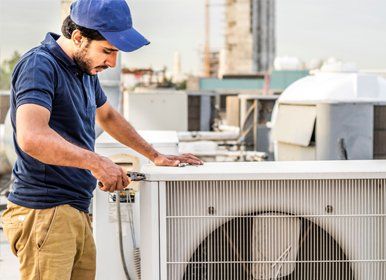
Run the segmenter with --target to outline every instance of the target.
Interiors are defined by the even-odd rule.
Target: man
[[[94,129],[95,121],[107,132],[119,141],[144,155],[157,165],[176,166],[180,163],[203,164],[200,160],[192,155],[168,156],[160,154],[141,138],[129,123],[115,110],[108,103],[96,75],[103,70],[116,65],[118,51],[133,51],[150,43],[133,28],[129,8],[124,0],[79,0],[71,5],[71,15],[63,22],[62,37],[49,32],[40,46],[31,50],[23,56],[15,68],[12,80],[11,99],[11,116],[14,133],[14,142],[18,158],[13,171],[15,178],[13,189],[9,197],[9,205],[3,216],[4,229],[14,254],[19,258],[22,279],[77,279],[86,280],[95,278],[95,249],[88,212],[90,202],[97,180],[103,183],[101,190],[111,192],[124,189],[130,182],[123,169],[107,158],[94,153],[95,134]]]

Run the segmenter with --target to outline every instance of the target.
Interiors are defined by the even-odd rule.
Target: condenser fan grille
[[[164,218],[166,233],[166,255],[167,279],[228,280],[235,279],[284,279],[315,280],[386,279],[386,252],[384,240],[386,233],[385,215],[386,199],[384,194],[385,180],[372,179],[360,180],[281,180],[249,181],[200,181],[166,182],[165,194],[166,212]]]

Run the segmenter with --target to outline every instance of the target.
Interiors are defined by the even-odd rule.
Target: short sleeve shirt
[[[31,50],[23,56],[16,66],[12,76],[11,99],[11,119],[14,132],[13,138],[16,152],[18,157],[13,170],[15,179],[9,200],[19,205],[30,208],[37,209],[51,208],[59,205],[68,204],[87,213],[96,181],[89,170],[45,164],[23,152],[18,145],[16,138],[17,133],[16,126],[16,109],[23,104],[35,104],[50,110],[49,126],[70,143],[94,152],[95,138],[95,121],[96,109],[104,104],[107,99],[101,87],[97,76],[92,76],[82,72],[74,61],[66,55],[56,41],[60,36],[49,32],[41,45]]]

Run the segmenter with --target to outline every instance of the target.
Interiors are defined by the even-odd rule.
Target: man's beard
[[[88,56],[87,55],[88,43],[86,46],[74,54],[74,60],[76,64],[77,64],[81,71],[86,73],[89,75],[95,75],[97,74],[92,74],[91,71],[94,68],[103,70],[108,68],[109,67],[104,65],[102,66],[92,67],[92,63],[90,59],[86,57]]]

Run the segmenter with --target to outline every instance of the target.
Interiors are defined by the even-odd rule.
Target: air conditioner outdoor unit
[[[385,130],[386,102],[386,79],[373,75],[358,73],[318,73],[318,74],[301,79],[294,83],[285,90],[276,103],[271,120],[275,153],[275,159],[284,161],[295,160],[337,160],[344,159],[357,160],[386,159],[386,135]]]
[[[188,92],[188,131],[210,131],[214,128],[212,127],[216,116],[215,108],[216,94],[212,92]]]
[[[93,213],[93,232],[97,250],[97,280],[114,279],[125,279],[125,274],[120,254],[118,220],[121,220],[123,236],[123,249],[125,261],[127,265],[130,276],[135,280],[137,276],[137,255],[135,255],[134,245],[138,247],[141,236],[139,229],[140,212],[139,201],[139,192],[128,192],[132,195],[121,201],[120,208],[120,219],[118,219],[118,209],[116,203],[116,194],[103,192],[97,188],[94,193],[92,213]],[[139,171],[141,166],[150,162],[148,159],[126,146],[118,142],[106,133],[102,133],[96,141],[96,152],[101,155],[108,157],[116,163],[131,171]],[[139,131],[140,135],[157,150],[162,153],[169,154],[178,154],[178,139],[176,131]],[[138,190],[138,184],[135,182],[129,185],[134,190]]]
[[[199,167],[172,168],[145,166],[143,170],[147,176],[147,181],[141,184],[141,272],[143,280],[217,279],[270,279],[377,280],[386,279],[385,212],[386,161],[317,161],[309,162],[216,163],[209,163]]]

